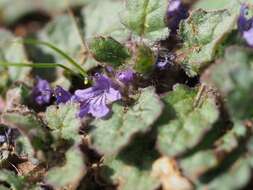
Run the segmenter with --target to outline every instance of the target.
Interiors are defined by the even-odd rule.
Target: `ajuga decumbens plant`
[[[100,189],[131,190],[191,190],[195,189],[228,190],[252,189],[253,143],[253,2],[249,0],[108,0],[90,0],[69,2],[73,10],[56,1],[49,2],[41,1],[40,8],[31,0],[20,2],[12,1],[11,11],[9,2],[0,3],[0,19],[3,23],[0,34],[0,189],[24,190],[39,189],[91,190]],[[49,15],[46,24],[32,16],[31,12],[38,16],[43,17],[38,10]],[[24,37],[16,36],[20,31],[20,25],[26,33]],[[37,22],[37,29],[31,29],[29,23]],[[27,19],[28,24],[22,25],[22,15]]]

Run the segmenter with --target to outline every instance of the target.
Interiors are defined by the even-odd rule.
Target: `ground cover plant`
[[[253,0],[75,0],[71,1],[51,0],[2,0],[0,6],[0,190],[10,189],[15,190],[96,190],[190,190],[194,189],[227,190],[252,189],[253,145]]]

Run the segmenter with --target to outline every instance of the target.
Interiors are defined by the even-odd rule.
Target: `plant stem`
[[[74,66],[75,66],[83,77],[87,77],[87,74],[85,70],[73,59],[63,51],[50,43],[42,41],[31,39],[26,39],[21,41],[23,42],[23,43],[35,45],[43,45],[48,47],[53,50],[59,54],[67,60]]]

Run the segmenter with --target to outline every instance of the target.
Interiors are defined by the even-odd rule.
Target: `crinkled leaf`
[[[122,65],[130,56],[128,49],[123,45],[117,41],[110,37],[95,37],[97,38],[93,38],[89,46],[91,52],[96,60],[100,62],[108,63],[115,67]]]
[[[92,122],[91,124],[93,128],[90,134],[91,136],[92,145],[101,153],[110,154],[116,153],[124,146],[129,143],[130,140],[133,135],[139,132],[145,132],[150,129],[151,126],[154,122],[159,116],[162,110],[162,106],[160,101],[155,93],[153,88],[147,88],[142,90],[140,95],[135,104],[127,109],[122,106],[114,103],[112,110],[113,114],[110,118],[106,120],[98,119]]]
[[[211,177],[219,178],[219,176],[223,171],[225,174],[227,168],[226,164],[233,165],[233,161],[236,156],[241,154],[239,150],[243,150],[243,143],[241,139],[246,135],[245,131],[242,133],[244,126],[236,125],[230,130],[214,142],[209,145],[209,148],[200,149],[196,149],[194,153],[184,157],[180,159],[180,165],[182,169],[184,174],[194,181],[198,183],[207,185],[211,181],[204,182],[203,179],[207,179]],[[215,168],[219,170],[210,174],[204,178],[202,177]],[[204,139],[198,144],[203,144],[206,139]]]
[[[202,0],[198,1],[195,5],[194,3],[194,8],[200,8],[206,10],[212,10],[223,9],[227,8],[232,4],[230,3],[234,3],[237,1],[235,0],[221,0],[217,1],[209,0]]]
[[[142,45],[139,45],[134,53],[135,53],[134,58],[134,69],[138,72],[144,74],[150,73],[153,70],[155,62],[155,56],[153,52],[149,47],[144,44],[140,44]]]
[[[152,164],[158,157],[158,153],[149,147],[153,146],[149,142],[150,138],[144,137],[136,139],[117,156],[106,157],[104,163],[101,169],[101,176],[108,182],[117,185],[117,189],[122,190],[134,190],[132,189],[141,190],[154,190],[158,188],[160,183],[152,174]]]
[[[250,181],[251,177],[251,170],[253,166],[252,153],[248,154],[242,154],[242,151],[244,151],[244,147],[239,147],[238,150],[231,155],[228,155],[227,159],[224,161],[222,165],[220,165],[211,172],[210,173],[206,173],[204,177],[201,177],[205,180],[203,181],[202,179],[198,185],[198,189],[208,188],[209,189],[218,189],[221,187],[225,190],[235,190],[243,188]],[[206,184],[205,182],[206,178],[210,178],[211,176],[211,180],[209,180]]]
[[[45,115],[45,120],[49,128],[53,130],[53,134],[54,134],[56,138],[62,138],[68,140],[74,140],[74,141],[78,139],[78,131],[81,125],[81,123],[80,118],[77,117],[78,109],[76,104],[72,103],[69,103],[65,104],[61,104],[58,106],[54,106],[54,105],[47,108]]]
[[[219,114],[218,108],[216,107],[214,98],[204,92],[203,96],[197,97],[198,89],[189,89],[188,87],[181,85],[176,85],[173,91],[167,94],[163,99],[165,103],[166,111],[163,116],[169,121],[165,124],[163,123],[158,129],[158,140],[157,144],[159,149],[162,153],[166,155],[171,156],[181,153],[194,146],[200,141],[204,133],[207,132],[218,118]]]
[[[211,78],[216,85],[222,93],[226,98],[226,105],[230,114],[235,120],[239,120],[252,119],[253,114],[253,110],[251,105],[253,101],[253,97],[249,94],[253,94],[253,72],[252,68],[253,62],[252,63],[253,53],[251,52],[253,51],[238,47],[231,47],[226,50],[225,58],[219,61],[217,65],[213,69]]]
[[[65,163],[62,167],[58,167],[50,169],[47,174],[45,179],[47,183],[51,185],[56,189],[61,189],[65,188],[72,189],[76,189],[79,184],[80,181],[86,173],[86,169],[81,151],[76,147],[71,147],[66,153],[66,159]]]
[[[160,38],[160,39],[166,37],[168,34],[168,30],[165,23],[165,18],[168,4],[168,0],[137,0],[139,1],[133,0],[127,0],[126,5],[126,11],[121,15],[122,23],[130,30],[136,34],[140,36],[145,37],[152,40],[156,40]]]
[[[218,48],[224,40],[228,34],[232,31],[235,25],[239,11],[234,11],[226,9],[227,10],[209,11],[209,12],[199,9],[192,12],[192,13],[188,19],[181,22],[179,32],[180,37],[183,41],[183,48],[179,51],[182,57],[180,57],[180,62],[185,70],[189,76],[194,76],[200,73],[201,69],[207,66],[215,57]]]
[[[48,151],[48,147],[52,141],[50,134],[48,133],[43,125],[42,121],[37,117],[35,113],[24,106],[20,106],[9,110],[8,110],[1,115],[1,122],[7,126],[16,128],[20,130],[22,134],[23,134],[28,138],[32,145],[35,150],[41,150]]]

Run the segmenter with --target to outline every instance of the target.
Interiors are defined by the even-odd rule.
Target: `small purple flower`
[[[95,80],[95,85],[89,88],[82,90],[77,90],[75,91],[74,100],[80,103],[80,109],[79,116],[82,117],[87,116],[85,115],[90,114],[93,116],[98,118],[102,118],[106,116],[110,111],[107,105],[122,98],[120,93],[117,89],[113,83],[109,78],[105,76],[100,74],[96,74],[94,78]]]
[[[34,100],[37,104],[41,106],[46,105],[50,103],[50,101],[52,94],[52,90],[50,86],[50,85],[47,80],[44,80],[38,77],[37,76],[37,80],[36,84],[33,89],[32,94]]]
[[[72,97],[71,93],[63,89],[62,87],[58,86],[57,86],[54,91],[54,94],[56,98],[56,102],[57,104],[64,103],[68,102],[71,98]]]
[[[133,71],[134,70],[128,69],[126,70],[124,70],[116,73],[116,78],[120,81],[126,85],[128,85],[132,82],[133,82],[135,74]]]
[[[238,19],[238,29],[241,34],[245,31],[247,31],[252,27],[253,23],[253,17],[249,18],[251,17],[248,17],[249,8],[246,4],[242,4],[240,11],[240,15]]]
[[[238,29],[242,36],[251,47],[253,47],[253,15],[250,15],[249,13],[250,11],[249,6],[245,5],[247,4],[242,4],[239,18],[237,23],[238,25]]]
[[[181,0],[171,0],[169,3],[169,5],[167,11],[167,17],[168,25],[171,30],[172,33],[176,33],[176,32],[179,27],[180,21],[187,18],[189,15],[188,11],[188,7],[187,6],[183,4]]]

